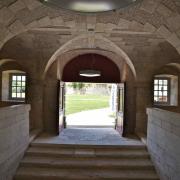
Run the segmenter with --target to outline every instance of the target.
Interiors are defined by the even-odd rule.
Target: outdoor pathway
[[[67,128],[74,127],[88,127],[86,128],[94,127],[92,128],[99,127],[115,127],[115,118],[109,116],[112,114],[112,113],[109,108],[102,108],[104,109],[99,109],[84,111],[77,113],[71,114],[67,116],[66,115],[66,120]]]

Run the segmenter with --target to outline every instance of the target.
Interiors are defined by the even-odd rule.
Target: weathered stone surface
[[[9,27],[9,31],[13,33],[14,34],[18,34],[20,32],[25,30],[25,26],[19,21],[16,21],[12,23]]]
[[[88,29],[95,29],[96,32],[107,32],[115,28],[122,29],[143,30],[148,31],[154,33],[157,28],[162,27],[168,28],[171,33],[175,33],[179,28],[179,24],[180,16],[177,10],[178,2],[162,1],[163,2],[153,0],[143,1],[141,4],[134,7],[130,7],[123,11],[118,11],[115,13],[111,12],[105,13],[98,15],[87,15],[86,17],[80,14],[77,15],[71,12],[67,12],[63,10],[54,10],[43,5],[39,2],[35,0],[20,0],[16,1],[3,1],[1,5],[0,14],[0,21],[7,25],[13,24],[15,20],[27,26],[26,27],[20,26],[18,31],[13,35],[15,35],[24,31],[24,29],[31,29],[35,27],[44,26],[63,26],[65,21],[65,25],[69,27],[73,30],[74,27],[79,32],[81,28],[84,32]],[[169,36],[161,36],[166,39]],[[4,37],[4,43],[8,38]],[[15,17],[13,13],[17,15]],[[40,23],[34,23],[38,21]]]
[[[172,15],[173,12],[167,7],[166,6],[162,4],[163,5],[158,6],[157,11],[159,14],[166,18],[167,18]]]
[[[43,5],[39,2],[35,0],[23,0],[23,1],[29,9],[30,10],[36,9],[38,7]]]
[[[180,27],[180,22],[179,24],[180,20],[180,15],[178,14],[179,15],[171,16],[171,17],[167,19],[168,25],[169,28],[173,30],[171,31],[177,31]]]
[[[17,0],[17,1],[8,7],[12,12],[16,13],[21,10],[25,8],[25,5],[22,0]]]
[[[153,13],[157,7],[158,5],[158,1],[153,0],[149,0],[147,1],[143,1],[142,6],[141,4],[141,9],[150,13]]]
[[[180,39],[179,38],[176,34],[172,33],[174,34],[170,34],[172,35],[168,37],[167,40],[169,42],[175,47],[179,47],[180,45]]]
[[[161,35],[162,37],[167,38],[171,35],[171,32],[169,31],[170,30],[165,27],[166,26],[161,26],[157,31],[157,33]]]
[[[148,126],[147,143],[149,150],[158,170],[160,175],[163,180],[170,180],[168,179],[178,180],[179,177],[180,165],[180,116],[179,114],[166,111],[158,109],[149,109],[147,110],[148,118]]]
[[[0,10],[0,22],[3,23],[1,26],[2,26],[4,25],[3,24],[8,25],[12,20],[14,17],[14,15],[11,10],[10,10],[6,7],[2,8]]]
[[[29,141],[29,116],[30,106],[28,105],[18,105],[16,106],[12,106],[8,107],[0,108],[0,115],[1,113],[0,120],[0,169],[1,179],[6,180],[11,180],[14,174],[15,173],[19,163],[28,145]]]

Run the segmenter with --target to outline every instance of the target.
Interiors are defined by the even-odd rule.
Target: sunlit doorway
[[[118,93],[117,86],[116,84],[104,83],[90,83],[74,82],[72,83],[66,83],[65,86],[65,106],[66,128],[114,128],[115,130],[116,124],[117,115],[118,107]]]

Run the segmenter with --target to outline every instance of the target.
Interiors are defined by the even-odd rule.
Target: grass
[[[88,110],[99,109],[109,107],[109,96],[97,95],[83,95],[75,94],[77,95],[72,94],[74,95],[66,95],[66,115],[67,115],[79,112]]]

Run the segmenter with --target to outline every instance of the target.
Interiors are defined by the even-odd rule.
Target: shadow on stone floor
[[[115,130],[112,128],[67,128],[69,129],[64,129],[60,134],[59,136],[53,136],[49,134],[44,133],[39,136],[34,142],[36,143],[40,143],[59,144],[74,144],[93,145],[143,145],[142,143],[137,137],[133,136],[132,136],[128,138],[121,137],[119,133]]]

